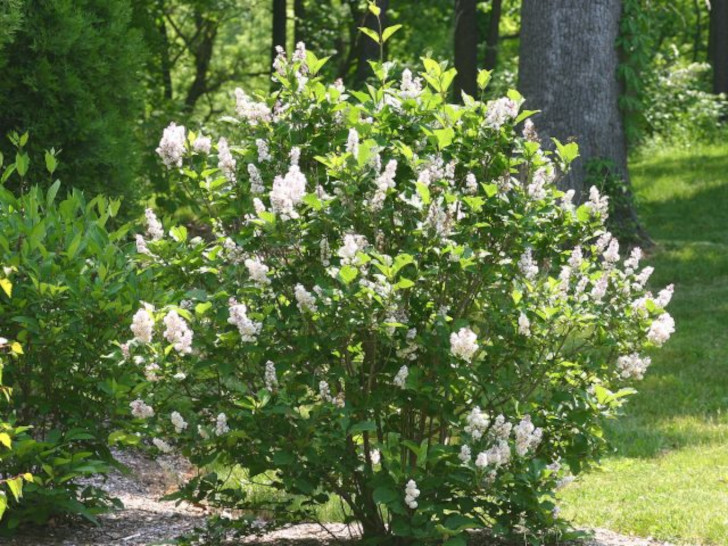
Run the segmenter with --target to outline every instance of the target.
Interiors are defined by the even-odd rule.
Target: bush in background
[[[139,151],[135,131],[143,112],[143,92],[138,80],[145,56],[140,34],[131,27],[131,10],[129,2],[124,0],[59,0],[51,2],[17,0],[10,3],[7,12],[19,26],[7,44],[0,49],[0,135],[16,130],[33,134],[31,153],[42,154],[41,145],[62,150],[63,162],[58,169],[61,176],[89,194],[135,197],[137,188],[136,169]]]
[[[648,82],[647,91],[650,100],[645,112],[645,116],[652,139],[663,144],[689,144],[697,142],[711,142],[725,132],[725,121],[728,114],[728,103],[725,96],[713,94],[710,89],[711,66],[706,63],[680,63],[657,59],[654,79]]]
[[[147,235],[136,238],[140,266],[157,280],[156,297],[135,310],[130,340],[121,347],[125,366],[137,366],[141,382],[131,409],[135,429],[148,431],[159,452],[178,450],[201,468],[243,466],[254,483],[266,483],[275,493],[268,501],[246,497],[245,489],[213,473],[193,479],[177,497],[249,510],[232,524],[251,533],[268,527],[255,516],[273,513],[277,521],[315,518],[316,508],[338,497],[349,514],[377,544],[416,544],[445,540],[449,546],[465,544],[467,529],[486,528],[538,544],[553,532],[564,532],[553,493],[564,480],[588,467],[604,449],[601,425],[633,390],[624,383],[641,378],[650,362],[644,351],[667,341],[674,323],[665,310],[672,288],[654,296],[644,289],[652,268],[639,269],[639,249],[622,262],[617,240],[604,229],[608,200],[592,188],[589,201],[579,207],[553,184],[577,153],[576,144],[558,145],[556,155],[541,150],[534,128],[528,121],[522,138],[514,130],[531,112],[518,112],[522,99],[516,92],[487,104],[467,97],[463,107],[445,103],[455,72],[428,58],[419,78],[408,72],[394,80],[391,65],[374,65],[378,83],[363,93],[324,83],[316,74],[325,63],[299,45],[290,60],[281,54],[274,65],[280,90],[259,101],[239,90],[236,115],[223,137],[191,133],[173,123],[167,128],[157,151],[177,182],[196,195],[212,236],[190,238],[184,226],[166,230],[152,210],[147,211]],[[483,71],[478,83],[484,90],[489,74]]]

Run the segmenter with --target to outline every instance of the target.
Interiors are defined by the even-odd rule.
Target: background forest
[[[359,26],[375,26],[364,2],[357,0],[306,1],[194,0],[39,2],[9,0],[2,5],[0,36],[2,80],[0,91],[0,131],[31,132],[30,151],[53,147],[62,154],[58,174],[73,173],[75,187],[128,198],[124,210],[130,215],[138,198],[154,192],[168,211],[176,209],[154,153],[157,137],[171,118],[193,129],[216,123],[233,105],[233,90],[240,86],[249,93],[269,90],[272,57],[276,44],[290,49],[300,40],[311,50],[332,58],[325,68],[327,78],[341,78],[347,86],[361,87],[369,69],[366,61],[376,56],[376,45],[359,32]],[[625,0],[619,37],[621,93],[620,102],[631,150],[652,141],[691,141],[713,137],[723,106],[711,93],[726,92],[726,75],[710,69],[711,60],[724,64],[725,32],[721,22],[722,0],[713,2],[713,10],[703,0],[672,2]],[[423,56],[452,60],[468,81],[456,82],[452,95],[456,99],[460,88],[473,92],[475,67],[495,70],[487,95],[495,98],[517,84],[522,8],[517,0],[493,0],[488,2],[431,0],[383,2],[385,24],[404,26],[387,44],[385,55],[404,66],[415,67]],[[12,149],[6,140],[2,151]]]

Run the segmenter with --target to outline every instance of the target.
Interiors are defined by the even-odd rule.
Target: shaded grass
[[[728,348],[728,144],[681,151],[670,150],[634,163],[631,170],[642,218],[658,247],[648,261],[657,268],[651,284],[656,288],[675,282],[676,294],[669,309],[677,321],[677,332],[666,346],[653,356],[653,366],[626,408],[624,417],[610,424],[607,431],[615,452],[605,460],[602,469],[583,476],[562,494],[565,514],[581,525],[596,526],[688,544],[728,544]]]

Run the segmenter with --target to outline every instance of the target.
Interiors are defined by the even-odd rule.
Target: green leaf
[[[22,477],[17,477],[12,479],[7,480],[6,483],[16,501],[18,501],[22,496],[22,486],[23,482]]]
[[[426,185],[420,182],[416,182],[416,188],[417,192],[420,196],[424,204],[427,205],[431,202],[430,190]]]
[[[357,28],[361,31],[360,32],[369,37],[378,44],[380,43],[380,38],[379,34],[375,31],[369,28],[365,27],[359,27]]]
[[[454,138],[455,134],[453,129],[447,126],[446,128],[434,130],[433,133],[437,139],[438,149],[441,150],[445,148],[451,144]]]
[[[54,173],[57,167],[57,160],[54,154],[47,150],[45,152],[45,162],[46,168],[51,175]]]
[[[377,6],[376,2],[370,1],[368,5],[368,10],[377,17],[379,17],[381,13],[381,7]]]
[[[377,430],[376,423],[372,421],[362,421],[351,426],[349,430],[349,434],[355,434],[361,432],[370,431],[368,432],[373,432]]]
[[[10,437],[9,434],[2,432],[4,433],[0,433],[0,444],[4,445],[6,448],[10,449],[12,445],[12,442]]]
[[[12,282],[5,278],[0,278],[0,288],[5,292],[8,297],[12,297],[12,286],[13,288]]]
[[[506,94],[507,97],[512,100],[517,104],[519,105],[523,102],[524,98],[523,97],[517,90],[513,89],[509,89]]]
[[[486,88],[491,78],[492,71],[486,70],[479,70],[477,78],[477,83],[478,87],[481,91]]]
[[[482,183],[481,185],[485,192],[488,198],[489,197],[490,198],[494,196],[498,193],[498,186],[495,184],[488,184]]]
[[[426,72],[438,77],[440,76],[441,72],[441,68],[439,64],[434,60],[430,58],[422,58],[422,59]]]
[[[29,166],[30,160],[28,154],[18,152],[16,155],[16,159],[15,163],[18,174],[22,177],[27,173]]]
[[[186,242],[188,233],[186,227],[182,226],[174,226],[170,231],[170,235],[172,239],[178,242]]]
[[[359,272],[357,268],[349,265],[345,265],[340,269],[339,274],[339,278],[347,285],[354,281],[357,276]]]
[[[565,145],[561,144],[559,140],[555,138],[551,138],[555,144],[557,149],[557,153],[563,162],[568,165],[575,159],[579,156],[578,144],[575,142],[571,142]]]
[[[51,186],[48,190],[46,197],[46,207],[50,207],[53,202],[54,201],[61,184],[60,180],[56,180]]]
[[[382,43],[384,43],[395,33],[402,28],[403,25],[399,24],[385,28],[382,34]]]
[[[207,301],[209,302],[204,302],[198,303],[195,307],[195,312],[197,316],[201,316],[205,314],[211,307],[212,309],[212,302]]]
[[[522,300],[522,296],[523,296],[522,292],[516,289],[515,288],[512,292],[512,298],[514,302],[514,304],[518,305],[518,303]]]
[[[401,289],[399,290],[410,288],[416,284],[411,280],[406,278],[405,278],[403,278],[395,285],[397,289]]]
[[[375,503],[380,504],[388,504],[397,500],[398,500],[398,492],[391,487],[387,486],[381,486],[374,489],[373,494],[373,499]]]

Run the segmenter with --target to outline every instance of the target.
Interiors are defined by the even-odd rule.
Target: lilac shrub
[[[308,517],[333,497],[377,544],[421,544],[432,540],[464,545],[465,530],[482,528],[540,543],[548,533],[564,531],[553,496],[557,487],[595,461],[604,447],[601,419],[614,414],[649,364],[648,351],[665,343],[675,325],[665,310],[672,288],[653,295],[644,288],[653,269],[641,268],[638,248],[622,258],[618,241],[605,230],[608,199],[593,188],[582,205],[554,184],[577,154],[576,144],[558,145],[555,154],[542,149],[519,93],[485,103],[465,95],[463,106],[446,102],[455,71],[428,58],[419,76],[406,70],[394,78],[392,64],[374,64],[377,84],[356,92],[316,76],[324,63],[300,44],[290,59],[279,54],[274,79],[280,85],[269,97],[252,98],[238,89],[236,116],[225,120],[225,136],[196,134],[172,123],[157,150],[175,181],[198,198],[207,236],[190,238],[184,226],[164,228],[151,209],[146,215],[146,234],[137,236],[138,265],[156,280],[159,300],[141,304],[122,349],[129,366],[137,366],[141,378],[129,419],[163,451],[179,451],[202,469],[241,467],[276,491],[268,500],[253,497],[213,472],[193,479],[178,496],[244,509],[235,524],[243,527],[262,512],[279,518]],[[482,71],[478,84],[484,89],[489,74]]]

